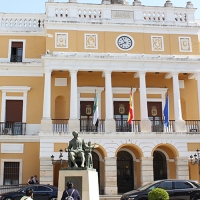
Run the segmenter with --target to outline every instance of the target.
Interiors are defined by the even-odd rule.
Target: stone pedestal
[[[80,128],[80,121],[76,119],[69,119],[68,124],[68,132],[73,132],[71,131],[78,130],[79,132]]]
[[[42,119],[41,122],[41,126],[40,131],[47,132],[52,132],[52,120],[50,119]]]
[[[114,119],[106,119],[105,122],[105,132],[115,132],[116,130],[116,123]]]
[[[98,177],[98,173],[94,170],[95,171],[89,170],[60,170],[59,173],[58,193],[58,198],[56,199],[61,199],[63,191],[66,189],[66,184],[68,181],[72,181],[74,184],[74,188],[78,190],[82,198],[82,200],[99,200],[99,194]]]
[[[151,121],[149,120],[141,120],[140,124],[140,128],[141,132],[151,132]]]
[[[186,132],[186,128],[185,121],[183,120],[175,120],[175,131],[178,132]]]

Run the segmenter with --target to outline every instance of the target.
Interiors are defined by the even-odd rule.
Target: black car
[[[33,190],[33,196],[34,200],[57,200],[57,195],[58,191],[57,187],[55,187],[50,185],[46,185],[38,184],[40,185],[33,184],[35,185],[30,185],[23,188],[15,192],[9,192],[1,194],[0,195],[0,200],[20,200],[21,198],[22,197],[26,195],[26,189],[28,188],[32,188]]]
[[[198,183],[198,182],[190,180],[176,180],[164,179],[166,180],[161,180],[152,182],[145,185],[141,187],[136,190],[133,190],[122,195],[121,200],[148,200],[148,192],[155,188],[160,188],[164,189],[168,192],[170,200],[200,200],[200,186]]]

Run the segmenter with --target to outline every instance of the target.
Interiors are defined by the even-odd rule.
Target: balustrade
[[[18,122],[0,122],[0,135],[25,135],[26,133],[26,123]]]

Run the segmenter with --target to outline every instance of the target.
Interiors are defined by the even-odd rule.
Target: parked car
[[[200,186],[197,181],[189,180],[176,180],[164,179],[166,180],[161,180],[152,182],[145,185],[141,187],[136,190],[133,190],[124,194],[121,196],[121,200],[148,200],[148,192],[155,188],[162,188],[166,190],[168,192],[170,200],[200,200]]]
[[[20,190],[13,192],[9,192],[1,194],[0,195],[0,200],[20,200],[21,198],[21,197],[25,196],[27,187],[28,188],[32,188],[33,190],[33,196],[34,200],[57,200],[57,195],[58,191],[57,187],[55,187],[50,185],[46,185],[38,184],[40,185],[33,184],[35,185],[30,185],[20,189]]]

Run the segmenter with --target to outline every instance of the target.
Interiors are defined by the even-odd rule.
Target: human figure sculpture
[[[78,166],[75,159],[76,157],[80,157],[81,159],[81,167],[84,168],[85,157],[84,153],[85,145],[85,141],[82,139],[78,137],[78,133],[77,131],[73,131],[72,134],[74,137],[73,139],[69,141],[69,145],[67,149],[65,150],[68,151],[69,158],[72,163],[74,164],[74,168],[78,168]]]
[[[86,167],[91,168],[93,168],[93,165],[92,152],[96,146],[91,144],[91,141],[89,141],[88,144],[85,145],[85,149],[86,161]]]

